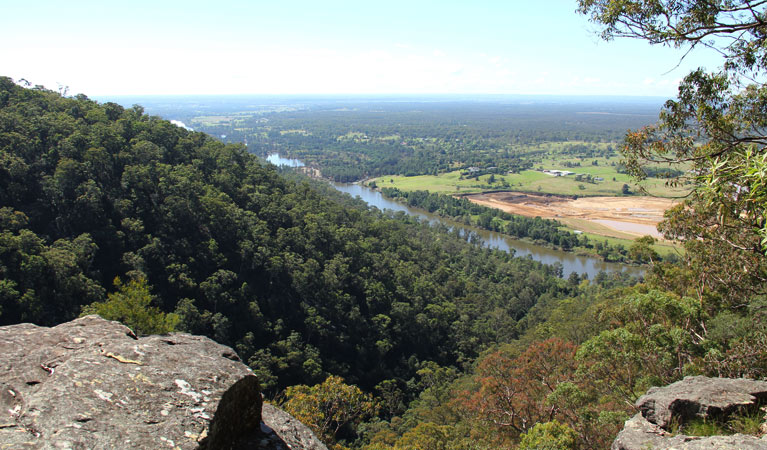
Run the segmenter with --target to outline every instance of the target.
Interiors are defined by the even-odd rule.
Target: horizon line
[[[188,93],[186,94],[110,94],[86,95],[90,98],[105,97],[245,97],[249,96],[254,97],[571,97],[584,98],[588,97],[617,98],[656,99],[668,99],[670,96],[658,95],[614,94],[572,94],[550,93],[545,94],[539,93],[530,94],[514,93],[252,93],[222,94]]]

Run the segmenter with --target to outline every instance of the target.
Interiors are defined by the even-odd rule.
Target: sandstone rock
[[[641,414],[636,415],[624,423],[624,427],[613,442],[611,449],[616,450],[653,449],[663,448],[671,435],[661,428],[644,419]]]
[[[210,443],[207,448],[287,448],[326,449],[307,428],[285,413],[261,414],[261,398],[256,379],[231,349],[204,337],[178,333],[138,338],[125,326],[94,316],[88,316],[51,328],[23,324],[0,327],[0,425],[0,448],[47,448],[96,449],[102,448],[197,449],[201,441]],[[210,439],[225,430],[230,436],[221,447]],[[211,432],[209,425],[215,415],[217,423]]]
[[[681,450],[724,449],[767,449],[767,437],[761,438],[739,434],[728,436],[696,437],[681,434],[673,435],[668,431],[673,420],[681,424],[696,417],[702,418],[723,419],[733,413],[746,408],[754,408],[767,400],[767,382],[741,379],[699,377],[690,377],[662,388],[652,388],[635,403],[640,412],[625,423],[624,427],[613,443],[611,449],[618,450],[677,449]]]
[[[252,374],[239,380],[224,393],[219,403],[214,417],[210,424],[208,437],[204,446],[213,449],[225,449],[236,448],[242,440],[251,438],[251,436],[260,434],[262,399],[257,378]]]
[[[726,416],[740,408],[752,406],[758,402],[767,400],[767,382],[744,379],[711,378],[702,376],[687,377],[682,380],[662,388],[652,388],[643,396],[637,400],[636,405],[647,420],[664,428],[668,427],[673,416],[685,421],[697,417],[705,417],[714,418],[720,416]]]
[[[707,450],[711,449],[730,450],[748,450],[767,449],[767,440],[740,434],[725,436],[699,437],[680,434],[674,435],[647,421],[641,413],[636,415],[626,422],[623,429],[618,435],[611,446],[611,450]]]
[[[264,404],[262,411],[265,427],[264,431],[274,433],[292,449],[325,449],[325,446],[317,438],[311,430],[289,414],[282,410],[269,404]]]

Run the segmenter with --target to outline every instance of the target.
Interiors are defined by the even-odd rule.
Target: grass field
[[[575,175],[557,177],[546,174],[538,170],[526,170],[516,174],[494,175],[494,183],[489,183],[490,175],[484,175],[476,179],[462,178],[461,171],[453,171],[436,175],[426,175],[409,177],[399,176],[386,176],[373,179],[378,187],[396,187],[402,190],[426,190],[432,192],[451,193],[476,193],[489,190],[507,190],[581,196],[621,196],[623,185],[627,184],[632,192],[638,191],[636,183],[626,174],[618,173],[616,168],[619,158],[592,158],[586,161],[581,161],[576,158],[545,159],[541,164],[536,165],[536,169],[548,169],[565,170],[594,177],[600,177],[605,180],[593,183],[575,180]],[[664,197],[680,197],[687,193],[688,189],[668,187],[664,179],[649,178],[640,184],[652,195]],[[581,162],[581,167],[568,167],[567,162],[574,163]],[[592,161],[597,161],[597,165],[592,165]]]
[[[636,237],[626,233],[622,233],[592,222],[586,220],[572,219],[567,220],[557,219],[565,225],[563,228],[569,231],[579,230],[592,241],[599,242],[606,242],[613,246],[622,245],[626,248],[630,248]],[[683,253],[682,247],[674,243],[666,241],[659,241],[651,247],[664,258],[673,253],[681,256]]]

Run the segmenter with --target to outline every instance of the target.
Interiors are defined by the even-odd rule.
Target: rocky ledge
[[[701,376],[687,377],[682,380],[662,388],[652,388],[643,396],[637,400],[636,405],[640,412],[626,422],[623,429],[612,444],[612,450],[621,450],[674,449],[681,450],[726,449],[767,449],[767,435],[761,438],[742,434],[701,437],[670,433],[673,423],[682,424],[694,418],[722,420],[734,413],[755,409],[767,402],[767,382],[743,379],[710,378]]]
[[[231,348],[216,343],[208,338],[179,333],[138,338],[126,326],[94,316],[88,316],[50,328],[24,324],[0,327],[0,424],[0,448],[96,449],[100,448],[185,449],[293,449],[328,450],[308,428],[286,413],[268,404],[263,404],[257,379]]]

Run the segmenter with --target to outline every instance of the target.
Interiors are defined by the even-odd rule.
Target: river
[[[523,241],[517,240],[502,234],[464,225],[457,222],[445,219],[421,209],[409,207],[409,206],[384,197],[380,192],[360,184],[340,183],[332,182],[333,187],[354,197],[358,196],[367,203],[381,210],[387,209],[395,211],[402,211],[408,214],[433,223],[440,222],[448,226],[475,233],[482,239],[484,246],[503,250],[509,252],[513,251],[516,256],[528,257],[546,264],[562,263],[563,269],[563,277],[568,277],[571,273],[586,274],[592,279],[601,271],[610,272],[626,272],[631,275],[640,276],[645,273],[644,268],[616,263],[609,263],[594,257],[577,255],[571,252],[566,252],[528,243]],[[304,165],[300,160],[283,158],[277,154],[270,154],[267,159],[271,164],[293,167],[300,167]]]

